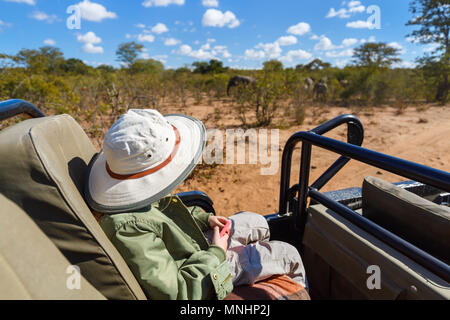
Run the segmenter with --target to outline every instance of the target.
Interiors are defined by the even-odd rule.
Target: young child
[[[241,213],[231,217],[231,237],[226,233],[221,236],[220,232],[228,222],[227,218],[215,216],[204,212],[199,207],[187,208],[179,198],[170,194],[192,171],[201,158],[206,139],[206,130],[201,122],[191,117],[182,115],[171,115],[163,116],[155,110],[130,110],[111,127],[105,136],[102,151],[91,161],[86,189],[86,200],[94,211],[103,214],[99,224],[124,258],[149,299],[223,299],[238,285],[251,284],[277,274],[286,274],[306,288],[306,280],[303,265],[297,250],[287,243],[270,241],[269,227],[264,217],[253,213]]]

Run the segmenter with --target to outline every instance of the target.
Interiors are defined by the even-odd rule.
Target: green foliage
[[[223,66],[222,61],[196,62],[190,66],[186,65],[175,70],[165,69],[161,62],[151,59],[137,59],[142,46],[135,43],[125,43],[118,48],[119,61],[127,64],[127,68],[117,69],[111,66],[103,65],[94,68],[77,59],[65,59],[59,48],[45,47],[35,50],[23,49],[14,55],[0,54],[0,100],[15,98],[25,99],[37,105],[49,114],[68,113],[90,126],[86,129],[91,136],[100,141],[107,128],[122,114],[131,108],[155,108],[163,111],[168,104],[180,107],[180,112],[189,105],[207,103],[214,112],[213,118],[217,120],[223,117],[224,108],[215,106],[214,99],[220,99],[225,107],[231,105],[244,126],[264,126],[273,125],[278,116],[283,115],[292,123],[301,124],[305,117],[306,108],[314,102],[313,91],[305,85],[305,79],[312,78],[317,82],[323,78],[328,87],[326,104],[371,104],[375,105],[390,104],[400,106],[399,110],[410,103],[438,100],[444,102],[448,94],[447,78],[450,73],[449,55],[427,56],[418,61],[418,67],[413,69],[392,68],[392,64],[398,60],[396,50],[384,44],[373,44],[362,46],[354,52],[358,64],[341,68],[331,67],[329,63],[316,59],[305,65],[300,65],[295,68],[284,68],[282,63],[276,60],[266,61],[262,70],[231,70]],[[235,89],[231,96],[226,95],[229,79],[237,74],[253,77],[257,81]],[[274,124],[284,126],[284,122]]]
[[[134,65],[133,64],[137,58],[138,54],[143,50],[144,46],[133,41],[131,42],[123,43],[119,45],[119,47],[116,52],[117,60],[128,66]]]
[[[430,79],[435,89],[435,95],[434,100],[445,104],[447,100],[450,89],[450,83],[449,79],[450,69],[450,43],[449,39],[450,27],[450,4],[448,0],[413,0],[410,4],[410,11],[414,17],[406,24],[409,26],[419,27],[409,35],[417,42],[424,44],[439,44],[434,49],[431,55],[427,55],[417,60],[425,75]]]
[[[281,72],[283,69],[283,63],[277,60],[270,60],[263,63],[264,68],[263,66],[264,71],[269,72]]]
[[[195,62],[191,65],[194,67],[194,73],[207,74],[214,74],[223,73],[227,71],[229,69],[224,67],[222,61],[221,61],[213,59],[208,62]]]
[[[163,71],[164,69],[164,65],[159,61],[152,59],[138,59],[134,61],[134,62],[129,68],[131,73],[159,73]]]
[[[324,62],[320,59],[314,59],[314,60],[305,65],[300,64],[296,66],[296,70],[301,71],[305,71],[307,72],[321,70],[327,69],[331,67],[331,64],[329,63]]]
[[[357,66],[373,68],[373,69],[386,68],[390,67],[394,63],[401,61],[398,57],[399,53],[399,50],[390,46],[385,43],[366,43],[356,48],[355,47],[353,56],[354,62]]]

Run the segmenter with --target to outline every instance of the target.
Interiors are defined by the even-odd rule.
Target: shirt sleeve
[[[199,207],[193,206],[195,207],[190,207],[188,208],[197,224],[198,224],[202,232],[205,232],[211,229],[209,224],[209,220],[211,215],[211,213],[207,213],[202,209]]]
[[[116,232],[114,241],[118,250],[124,257],[149,299],[162,300],[185,300],[224,299],[232,290],[231,272],[223,250],[219,247],[213,246],[206,250],[196,252],[186,259],[182,265],[178,265],[168,251],[163,241],[153,232],[143,226],[138,226],[132,224],[124,226]]]

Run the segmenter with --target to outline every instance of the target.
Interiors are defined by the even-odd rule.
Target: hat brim
[[[203,150],[206,143],[206,130],[203,124],[199,120],[185,115],[172,114],[164,116],[170,123],[178,129],[180,136],[180,143],[177,152],[169,164],[158,171],[140,178],[121,180],[111,177],[106,168],[106,160],[103,151],[96,155],[89,165],[87,182],[85,188],[85,194],[86,200],[93,210],[103,213],[115,213],[128,212],[141,209],[157,201],[172,192],[180,183],[186,179],[196,166],[201,159]]]

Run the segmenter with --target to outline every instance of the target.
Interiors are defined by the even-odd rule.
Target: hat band
[[[167,166],[173,159],[175,156],[179,148],[179,146],[181,139],[178,129],[174,126],[172,125],[173,128],[176,136],[176,140],[175,145],[173,150],[167,159],[163,162],[157,166],[148,170],[141,172],[127,175],[123,175],[115,173],[111,170],[107,162],[106,163],[106,170],[111,177],[118,180],[125,180],[138,179],[147,176],[156,172]]]

